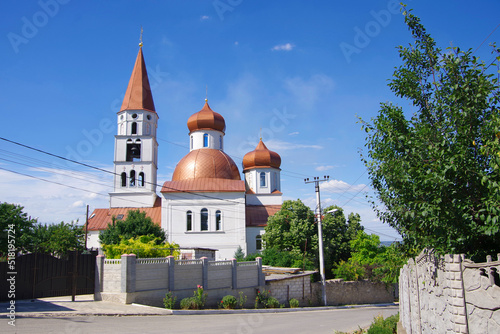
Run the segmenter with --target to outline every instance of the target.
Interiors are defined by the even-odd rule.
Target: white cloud
[[[210,17],[206,15],[202,15],[204,16],[201,16],[200,20],[202,21],[210,19]]]
[[[274,139],[273,139],[266,141],[266,146],[270,149],[274,151],[294,150],[295,149],[323,149],[323,147],[319,145],[315,145],[301,144],[288,142]]]
[[[320,186],[323,191],[331,193],[357,192],[358,192],[367,187],[365,184],[353,185],[351,185],[343,181],[339,180],[332,180],[323,183],[322,182]]]
[[[294,132],[287,134],[290,136],[294,136],[299,135],[299,132]]]
[[[73,207],[77,208],[82,207],[84,206],[84,202],[81,200],[77,200],[79,201],[75,201],[72,205],[72,207]]]
[[[296,46],[290,43],[287,43],[285,44],[276,45],[270,50],[275,51],[290,51]]]
[[[319,166],[314,169],[317,171],[325,171],[335,168],[335,166],[327,165],[325,166]]]

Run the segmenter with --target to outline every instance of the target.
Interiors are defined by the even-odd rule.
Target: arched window
[[[261,235],[257,235],[256,238],[256,250],[260,251],[261,249],[262,251],[262,237]]]
[[[260,175],[260,186],[262,187],[266,187],[266,174],[265,172],[261,172]]]
[[[208,134],[205,133],[203,136],[203,147],[208,147],[209,145],[209,141]]]
[[[205,208],[201,210],[200,219],[201,217],[201,231],[207,231],[208,229],[208,210]]]
[[[131,126],[131,134],[137,134],[137,123],[135,122],[133,122]]]
[[[221,218],[222,218],[221,211],[219,210],[217,210],[215,215],[216,221],[216,231],[220,231],[222,227],[221,224],[222,223]]]
[[[188,231],[192,231],[192,211],[187,211],[186,216],[186,230]]]
[[[144,172],[140,172],[139,175],[138,180],[138,184],[140,187],[144,187],[145,183],[145,176]]]
[[[222,140],[222,136],[219,136],[219,149],[222,150],[223,150]]]
[[[130,176],[129,185],[130,187],[134,187],[136,184],[135,185],[136,179],[136,174],[135,170],[131,170],[130,172]]]
[[[126,179],[127,177],[125,172],[124,172],[122,173],[121,174],[121,187],[126,187]]]
[[[192,151],[193,147],[193,137],[191,134],[190,139],[190,148]]]

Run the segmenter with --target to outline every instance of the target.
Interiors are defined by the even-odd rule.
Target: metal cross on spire
[[[143,45],[142,37],[143,35],[143,27],[141,26],[140,41],[139,46],[142,47]]]

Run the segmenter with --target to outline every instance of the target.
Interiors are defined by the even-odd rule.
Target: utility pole
[[[322,297],[324,306],[327,306],[326,290],[325,285],[325,275],[324,264],[323,243],[322,226],[320,196],[320,189],[319,182],[329,181],[329,176],[324,176],[323,180],[318,177],[314,177],[314,179],[309,182],[309,178],[304,179],[304,183],[315,183],[315,188],[317,204],[316,210],[317,214],[318,231],[319,249],[320,274],[321,278],[322,292]]]
[[[89,211],[89,205],[87,205],[86,208],[86,215],[85,232],[85,251],[87,251],[87,242],[88,226],[88,221],[89,217],[88,219]]]

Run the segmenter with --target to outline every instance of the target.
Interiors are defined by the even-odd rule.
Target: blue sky
[[[267,146],[282,156],[282,189],[285,199],[300,199],[312,207],[315,202],[314,186],[303,182],[304,177],[330,175],[331,182],[322,185],[322,205],[338,204],[347,213],[358,212],[368,232],[380,234],[382,240],[400,239],[392,229],[378,221],[365,197],[371,194],[369,181],[359,155],[366,139],[356,116],[368,120],[377,114],[380,102],[393,101],[410,110],[409,102],[398,100],[386,86],[400,60],[396,48],[412,41],[401,14],[394,10],[395,1],[260,1],[238,0],[192,1],[101,1],[61,0],[21,1],[8,0],[1,3],[0,103],[2,107],[2,137],[108,170],[112,169],[116,114],[123,98],[137,53],[141,26],[144,30],[143,49],[157,112],[160,118],[158,129],[159,153],[158,184],[169,180],[177,163],[188,151],[187,117],[203,107],[207,85],[210,107],[223,115],[226,121],[225,151],[241,166],[241,157],[256,146],[260,131]],[[91,209],[109,206],[107,195],[113,188],[109,174],[86,168],[0,141],[0,167],[62,184],[67,187],[0,170],[0,200],[24,205],[27,213],[43,222],[84,221],[85,205],[89,204]],[[475,54],[487,61],[492,58],[488,44],[499,40],[500,28],[487,37],[499,25],[500,1],[476,1],[472,7],[470,1],[407,1],[440,47],[458,46],[464,49],[478,49]]]

